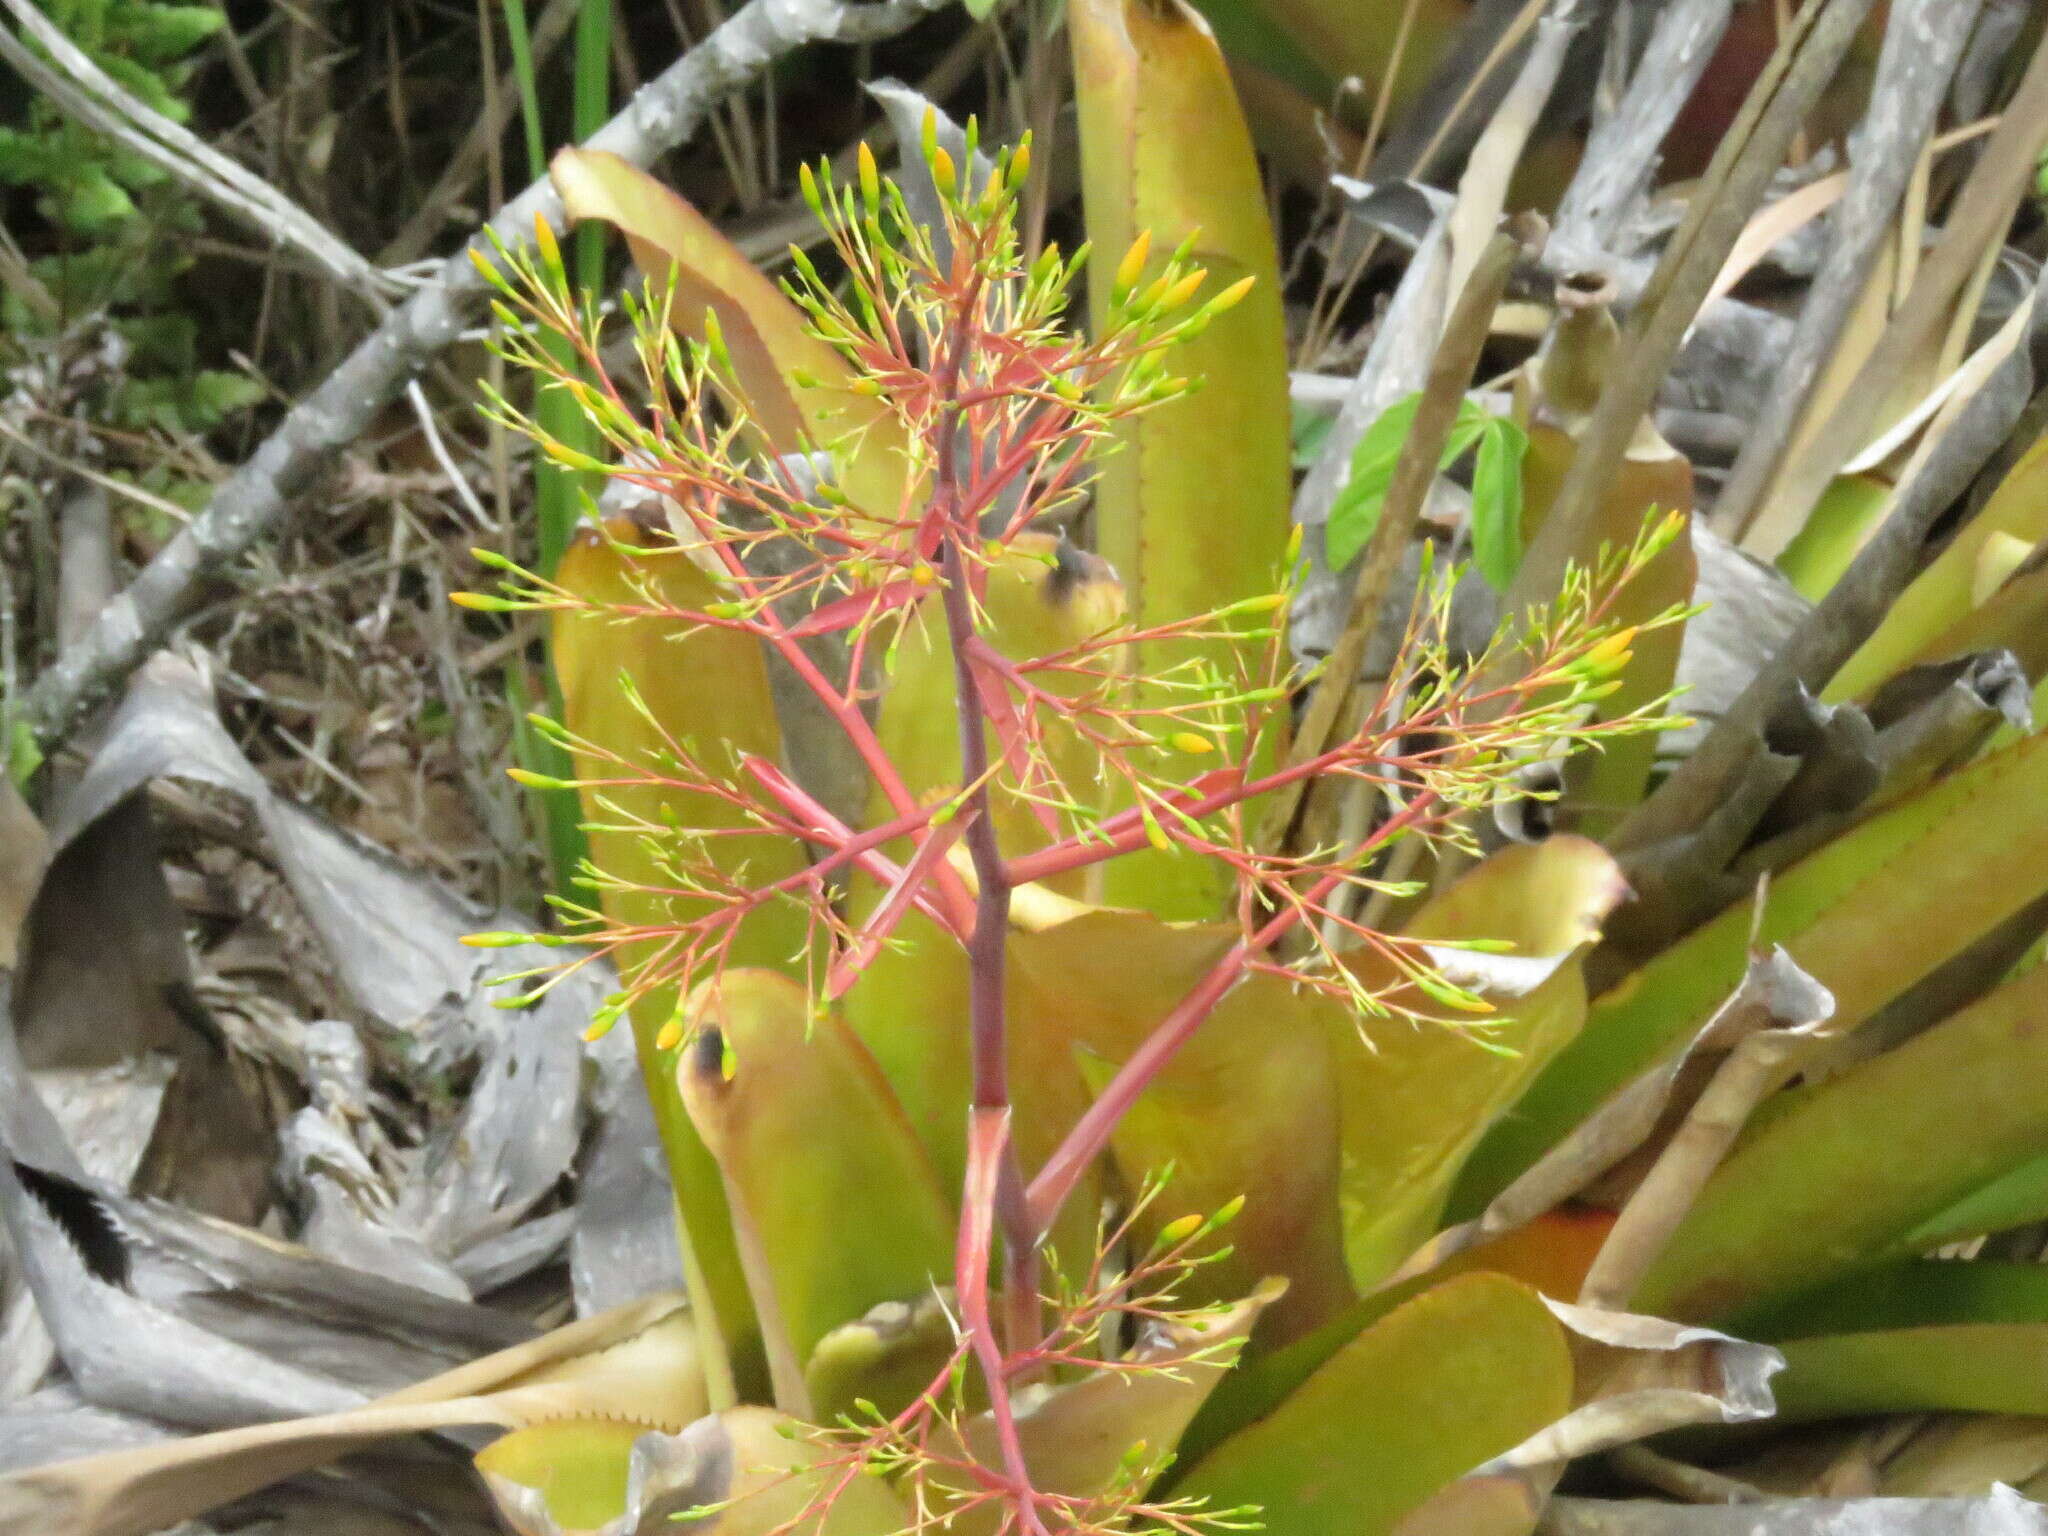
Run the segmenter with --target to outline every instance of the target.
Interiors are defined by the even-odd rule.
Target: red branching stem
[[[1044,1536],[1031,1497],[1032,1481],[1011,1407],[1006,1364],[988,1311],[989,1275],[994,1218],[1004,1165],[1014,1157],[1009,1108],[977,1105],[970,1110],[966,1177],[955,1261],[955,1277],[965,1335],[988,1384],[991,1416],[1018,1518],[1025,1532]]]
[[[889,887],[901,879],[902,867],[876,852],[885,843],[909,835],[918,843],[933,836],[932,821],[937,807],[915,809],[867,832],[857,833],[775,766],[759,758],[748,758],[744,766],[777,800],[807,823],[800,836],[828,845],[826,857],[834,867],[850,860]],[[925,866],[938,889],[929,896],[920,890],[917,905],[963,941],[972,933],[973,909],[957,875],[951,883],[938,883],[940,872],[953,873],[941,859]],[[814,864],[808,873],[817,875],[823,864]],[[803,879],[802,873],[777,884]]]
[[[973,933],[968,945],[972,1090],[975,1109],[1007,1113],[1010,1105],[1006,1007],[1007,952],[1012,880],[998,842],[989,789],[988,731],[993,715],[975,666],[976,614],[966,550],[979,545],[978,525],[963,509],[957,466],[963,419],[957,407],[961,368],[979,339],[982,286],[979,277],[965,285],[949,336],[933,371],[933,482],[928,514],[941,530],[942,607],[953,663],[962,778],[972,819],[964,838],[978,886]],[[1030,1228],[1017,1152],[1006,1136],[1001,1149],[1000,1175],[990,1193],[1005,1232],[1005,1290],[1013,1308],[1012,1331],[1024,1319],[1015,1312],[1036,1307],[1038,1235]],[[991,1394],[1001,1394],[1000,1377],[989,1377]]]
[[[916,811],[917,801],[856,701],[833,686],[802,646],[798,636],[775,613],[766,584],[748,568],[739,550],[709,514],[692,499],[683,499],[684,512],[707,548],[711,550],[747,603],[756,608],[757,634],[777,652],[822,705],[846,737],[898,815]],[[956,872],[941,862],[933,877],[951,904],[965,902],[965,890]],[[920,843],[929,830],[921,828],[911,835]]]
[[[1350,877],[1346,869],[1328,871],[1256,931],[1235,943],[1147,1036],[1042,1165],[1027,1190],[1030,1217],[1037,1232],[1046,1234],[1087,1168],[1102,1153],[1123,1116],[1228,993],[1275,943],[1321,905]],[[1379,833],[1382,841],[1410,828],[1426,816],[1427,796],[1420,797],[1384,824]]]
[[[834,962],[827,978],[826,997],[834,1001],[843,996],[873,959],[912,906],[924,907],[929,903],[923,893],[934,864],[944,859],[976,813],[970,810],[929,837],[902,868],[895,881],[886,886],[882,896],[865,923]]]

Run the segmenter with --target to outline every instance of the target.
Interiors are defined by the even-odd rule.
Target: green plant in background
[[[74,122],[38,95],[26,97],[18,119],[0,125],[0,185],[24,190],[48,228],[18,280],[0,287],[0,325],[16,348],[56,342],[89,317],[104,315],[107,329],[124,344],[124,354],[100,372],[96,418],[124,428],[203,432],[262,397],[260,385],[242,374],[199,366],[198,321],[178,301],[177,280],[192,264],[183,239],[201,227],[193,201],[158,165]],[[177,122],[191,114],[183,97],[195,51],[224,25],[225,15],[213,6],[169,4],[156,0],[50,0],[50,17],[98,66],[149,108]],[[180,486],[158,487],[176,496]]]
[[[1440,469],[1448,470],[1475,448],[1469,533],[1475,567],[1496,589],[1505,589],[1519,564],[1522,542],[1522,467],[1528,436],[1511,420],[1491,414],[1471,400],[1462,401],[1441,457]],[[1354,448],[1348,478],[1331,507],[1326,535],[1327,558],[1332,569],[1346,569],[1371,539],[1403,446],[1413,427],[1420,395],[1396,403],[1375,419]]]
[[[610,115],[611,0],[580,0],[573,42],[572,133],[578,141],[600,128]],[[540,570],[552,574],[559,564],[600,480],[558,461],[534,461],[534,501]],[[504,17],[520,100],[529,175],[537,179],[546,174],[548,140],[524,0],[504,0]],[[529,790],[539,814],[557,889],[566,889],[586,851],[575,795],[560,790]],[[560,776],[569,766],[556,745],[530,728],[525,719],[531,704],[522,674],[515,668],[506,675],[515,713],[514,752],[521,765],[542,776]],[[587,453],[596,447],[596,437],[571,398],[558,394],[538,401],[539,418],[551,434]],[[598,292],[604,277],[604,251],[599,230],[588,230],[577,237],[574,255],[575,280],[585,291]],[[541,683],[550,709],[560,709],[559,690],[552,665]]]

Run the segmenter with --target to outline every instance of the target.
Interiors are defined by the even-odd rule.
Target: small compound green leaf
[[[1392,404],[1366,429],[1353,450],[1350,474],[1330,509],[1326,535],[1327,563],[1332,570],[1341,570],[1353,560],[1371,538],[1400,453],[1419,407],[1420,394],[1412,394]]]
[[[1371,537],[1419,406],[1420,394],[1410,394],[1387,407],[1366,430],[1353,450],[1350,474],[1331,506],[1326,533],[1326,561],[1331,570],[1341,570],[1357,557]],[[1450,468],[1478,443],[1483,455],[1496,420],[1475,403],[1462,400],[1439,462],[1439,471]],[[1518,453],[1512,463],[1518,469]]]
[[[1522,554],[1522,462],[1529,440],[1520,427],[1505,418],[1489,417],[1481,431],[1472,487],[1471,536],[1475,563],[1481,575],[1494,589],[1504,591],[1513,579]]]

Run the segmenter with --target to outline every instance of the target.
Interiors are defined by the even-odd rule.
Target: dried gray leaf
[[[610,1031],[589,1049],[599,1069],[595,1108],[600,1123],[582,1174],[570,1251],[572,1291],[578,1316],[588,1316],[641,1295],[682,1289],[685,1282],[675,1226],[673,1190],[648,1097],[640,1079],[633,1044],[626,1030]]]
[[[40,1536],[144,1536],[170,1522],[195,1515],[389,1437],[428,1431],[447,1433],[476,1426],[513,1427],[557,1417],[611,1413],[622,1400],[644,1406],[662,1422],[688,1422],[704,1412],[701,1374],[695,1369],[694,1329],[677,1296],[653,1297],[472,1361],[372,1402],[329,1414],[256,1424],[169,1443],[133,1443],[70,1460],[19,1468],[0,1478],[0,1530],[34,1530]]]
[[[475,1296],[487,1296],[542,1268],[563,1252],[576,1226],[575,1208],[562,1208],[525,1222],[496,1237],[483,1240],[464,1251],[453,1266]]]
[[[1698,574],[1693,598],[1706,606],[1686,624],[1675,681],[1680,693],[1677,708],[1695,723],[1659,736],[1659,754],[1675,758],[1689,752],[1811,610],[1811,605],[1773,568],[1748,555],[1695,519],[1691,529]]]
[[[1764,839],[1819,817],[1852,812],[1874,793],[1882,777],[1877,761],[1875,728],[1862,708],[1854,704],[1824,704],[1800,685],[1764,725],[1764,744],[1773,754],[1799,759],[1800,769],[1759,822],[1755,833]]]
[[[928,114],[932,121],[937,145],[946,151],[962,176],[964,196],[977,196],[994,172],[993,162],[978,150],[970,158],[964,128],[920,91],[896,79],[886,78],[869,83],[866,90],[882,108],[897,140],[899,156],[896,178],[911,217],[932,235],[935,252],[942,267],[951,260],[951,249],[941,200],[920,147]]]
[[[0,1475],[57,1462],[125,1450],[166,1440],[175,1432],[155,1420],[96,1407],[85,1402],[72,1385],[48,1386],[0,1413]]]
[[[2025,1500],[2009,1488],[1999,1487],[1984,1499],[1797,1499],[1722,1507],[1568,1498],[1554,1499],[1537,1529],[1541,1536],[2044,1536],[2048,1531],[2048,1509]]]
[[[322,1260],[308,1251],[17,1159],[0,1171],[0,1204],[46,1323],[79,1390],[95,1405],[202,1428],[341,1409],[530,1335],[530,1328],[513,1318]]]
[[[341,1127],[310,1106],[289,1120],[280,1132],[280,1176],[308,1207],[299,1228],[299,1240],[311,1251],[352,1269],[377,1274],[459,1301],[470,1300],[473,1292],[461,1276],[410,1233],[391,1223],[395,1194],[354,1139]]]
[[[411,1063],[424,1072],[445,1072],[474,1057],[477,1075],[458,1117],[440,1127],[407,1191],[401,1224],[444,1260],[512,1228],[555,1190],[573,1162],[579,1138],[580,1032],[605,984],[601,976],[574,977],[532,1008],[507,1013],[493,1007],[485,983],[490,974],[546,963],[554,957],[538,948],[480,952],[462,947],[461,936],[476,929],[526,927],[519,915],[475,910],[450,891],[270,792],[222,729],[199,680],[184,663],[162,654],[145,666],[113,720],[105,744],[57,823],[58,860],[75,837],[132,799],[151,780],[168,777],[213,784],[246,804],[346,995],[372,1019],[407,1042]]]
[[[35,1086],[90,1176],[126,1188],[153,1137],[163,1096],[177,1069],[170,1057],[154,1053],[100,1069],[57,1069],[33,1075]],[[12,1242],[0,1226],[0,1405],[22,1399],[41,1383],[55,1359],[55,1343],[44,1324],[22,1271],[13,1261]]]

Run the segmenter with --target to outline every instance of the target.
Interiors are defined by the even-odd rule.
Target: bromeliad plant
[[[1636,633],[1611,621],[1615,595],[1671,534],[1657,526],[1466,660],[1442,636],[1450,582],[1426,579],[1399,666],[1347,735],[1300,761],[1285,754],[1292,686],[1277,622],[1288,588],[1140,627],[1125,619],[1116,573],[1057,531],[1081,510],[1099,454],[1123,424],[1189,393],[1171,355],[1246,297],[1250,277],[1217,290],[1184,246],[1157,263],[1143,233],[1120,259],[1093,335],[1068,330],[1065,309],[1087,255],[1021,251],[1014,221],[1029,145],[959,166],[927,125],[930,223],[862,150],[854,185],[805,171],[805,193],[829,233],[835,276],[796,254],[802,327],[765,332],[774,308],[703,302],[677,268],[626,304],[636,371],[608,371],[599,311],[574,296],[550,231],[494,268],[510,358],[576,398],[611,450],[596,462],[500,400],[496,411],[558,461],[607,472],[643,509],[582,540],[555,580],[518,569],[473,608],[551,613],[572,714],[603,708],[624,733],[541,725],[575,758],[592,825],[586,899],[557,901],[580,955],[524,996],[601,957],[623,977],[592,1031],[631,1015],[671,1155],[702,1324],[736,1352],[710,1378],[747,1385],[761,1360],[778,1410],[818,1425],[815,1515],[866,1471],[885,1475],[918,1523],[947,1516],[1030,1531],[1227,1521],[1229,1510],[1146,1498],[1175,1438],[1137,1431],[1079,1476],[1046,1451],[1020,1395],[1153,1375],[1181,1424],[1245,1337],[1268,1349],[1324,1326],[1354,1294],[1344,1261],[1386,1213],[1359,1211],[1351,1232],[1288,1232],[1287,1194],[1227,1185],[1244,1173],[1199,1145],[1202,1073],[1369,1048],[1373,1028],[1467,1030],[1486,1020],[1491,942],[1449,948],[1426,922],[1387,932],[1363,913],[1414,891],[1376,874],[1378,856],[1404,840],[1476,851],[1473,812],[1524,793],[1518,765],[1644,729],[1643,713],[1602,715]],[[1147,849],[1210,862],[1235,892],[1209,923],[1177,924],[1079,901],[1104,865]],[[850,745],[874,796],[864,825],[778,759],[770,675],[792,681]],[[1366,781],[1395,809],[1361,838],[1302,850],[1260,845],[1261,808],[1276,790],[1314,780]],[[556,169],[571,204],[625,206],[645,266],[663,270],[650,228],[686,238],[694,215],[623,165],[572,153]],[[911,1305],[948,1282],[950,1321],[920,1372],[878,1368],[869,1308]],[[1253,1253],[1207,1252],[1209,1234],[1247,1198]],[[1568,931],[1613,899],[1595,872],[1578,907],[1556,916]],[[933,1169],[957,1171],[951,1215]],[[667,702],[697,693],[683,730]]]

